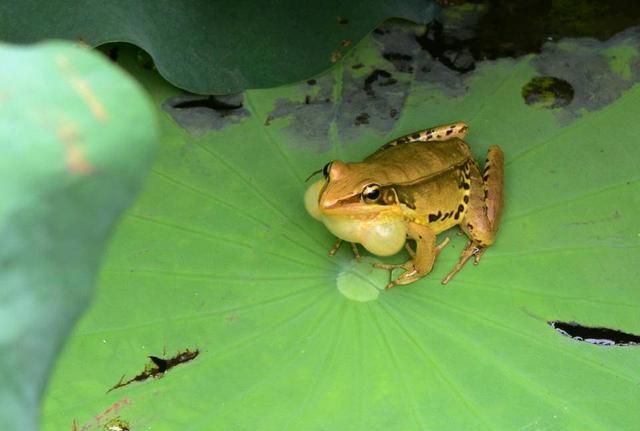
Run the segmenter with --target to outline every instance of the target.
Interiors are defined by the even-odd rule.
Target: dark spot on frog
[[[393,79],[391,73],[382,69],[376,69],[365,79],[363,88],[367,95],[374,97],[375,93],[372,86],[374,82],[380,80],[379,84],[380,86],[396,84],[397,80]]]
[[[453,212],[449,213],[445,213],[443,217],[442,216],[442,221],[446,220],[448,218],[453,215]]]
[[[398,113],[397,109],[393,108],[391,108],[389,114],[389,115],[391,118],[395,118],[398,114]]]
[[[546,322],[560,334],[571,338],[577,341],[585,342],[596,345],[605,346],[627,346],[640,344],[640,335],[629,333],[616,329],[612,329],[604,327],[595,327],[585,326],[575,322],[550,321]]]
[[[487,182],[489,178],[489,175],[487,174],[482,177],[484,182]]]
[[[465,190],[469,190],[470,188],[470,184],[467,182],[463,182],[462,184],[462,188]]]
[[[354,125],[359,126],[365,124],[369,124],[369,114],[367,113],[360,113],[355,119]]]
[[[468,195],[464,195],[463,200],[465,204],[468,204],[469,200],[469,196]]]
[[[307,84],[311,86],[316,85],[317,81],[314,79],[309,79],[308,81],[307,79]]]
[[[349,23],[349,19],[345,18],[346,17],[337,16],[336,19],[338,23],[338,24],[343,25],[347,25]]]
[[[415,133],[411,135],[411,138],[415,140],[419,139],[420,137],[420,133]]]
[[[467,227],[471,232],[474,228],[473,225],[469,223],[468,222]]]
[[[439,220],[442,215],[441,211],[437,211],[439,212],[436,214],[429,214],[428,217],[428,221],[430,222],[434,222],[438,220]]]
[[[455,211],[454,219],[457,220],[459,219],[461,215],[465,208],[464,205],[460,204],[458,207],[456,213]]]
[[[187,349],[170,358],[166,359],[155,356],[148,356],[148,357],[154,365],[147,364],[141,373],[127,380],[124,380],[124,375],[120,378],[119,382],[109,389],[107,393],[111,392],[111,391],[128,385],[134,382],[139,382],[144,381],[150,378],[155,378],[161,376],[175,366],[191,361],[199,355],[199,349],[193,350]]]
[[[551,109],[562,107],[569,105],[574,97],[574,90],[572,86],[568,81],[558,78],[550,76],[533,77],[528,83],[523,86],[521,93],[526,104]]]

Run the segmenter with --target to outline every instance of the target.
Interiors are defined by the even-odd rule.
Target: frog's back
[[[460,167],[472,158],[468,144],[459,138],[453,138],[445,141],[431,141],[425,142],[417,141],[384,146],[366,158],[363,162],[378,166],[387,173],[394,173],[397,178],[391,180],[398,183],[410,183],[422,178],[435,176],[446,171]]]

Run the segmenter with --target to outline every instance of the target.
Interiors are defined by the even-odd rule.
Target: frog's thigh
[[[504,156],[499,147],[493,145],[489,150],[483,173],[481,178],[478,166],[474,164],[471,165],[470,174],[470,199],[466,213],[461,223],[462,230],[474,241],[476,246],[485,247],[490,245],[494,242],[502,211],[503,204]]]
[[[483,176],[482,178],[478,167],[475,163],[470,165],[470,198],[465,216],[460,224],[461,228],[471,240],[461,254],[459,261],[451,272],[442,280],[442,284],[447,284],[451,279],[466,263],[472,256],[477,264],[484,250],[494,242],[501,214],[503,203],[503,171],[504,159],[502,151],[496,146],[492,146],[489,150]]]
[[[409,134],[396,139],[389,144],[392,145],[420,141],[420,142],[437,141],[444,141],[453,138],[465,139],[468,131],[468,126],[463,122],[458,122],[456,123],[442,125]]]
[[[414,264],[414,268],[416,272],[417,278],[419,278],[427,274],[431,271],[437,254],[436,250],[436,234],[428,227],[414,223],[409,223],[408,236],[416,241],[416,246],[415,257],[413,258]]]

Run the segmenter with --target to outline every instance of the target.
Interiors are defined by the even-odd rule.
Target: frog
[[[404,271],[386,285],[386,289],[416,282],[431,272],[436,258],[449,242],[449,236],[437,244],[437,235],[458,225],[468,240],[457,263],[441,282],[447,285],[472,257],[476,266],[487,248],[494,244],[504,205],[504,153],[498,145],[489,146],[483,169],[473,157],[469,144],[465,141],[469,128],[465,122],[455,122],[422,130],[399,137],[387,143],[359,162],[329,161],[320,171],[323,177],[309,186],[303,196],[307,213],[323,224],[338,239],[328,253],[333,256],[344,241],[350,242],[356,258],[360,259],[357,243],[376,256],[393,256],[403,249],[407,250],[409,257],[404,263],[394,264],[374,263],[375,267],[392,271],[399,268]]]

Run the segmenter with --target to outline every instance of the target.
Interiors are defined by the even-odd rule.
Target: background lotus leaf
[[[6,2],[0,5],[0,39],[17,43],[32,42],[47,38],[63,38],[87,43],[94,46],[110,42],[130,42],[144,49],[152,56],[159,71],[168,81],[183,89],[200,94],[227,94],[250,88],[269,87],[307,78],[326,69],[341,58],[352,46],[385,19],[395,17],[426,23],[434,16],[437,7],[432,0],[356,1],[342,1],[332,0],[304,3],[294,0],[279,0],[261,4],[251,0],[219,1],[194,0],[190,1],[157,0],[132,2],[124,0],[106,2],[95,0],[72,1],[58,0],[44,2],[27,0],[19,2]]]

